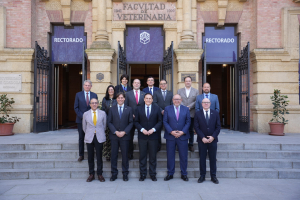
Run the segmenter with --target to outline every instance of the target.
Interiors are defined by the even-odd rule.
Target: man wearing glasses
[[[181,173],[181,177],[184,181],[188,181],[187,173],[188,153],[188,149],[189,129],[191,121],[190,114],[188,107],[181,105],[182,100],[180,95],[177,94],[173,96],[173,105],[167,106],[164,111],[163,122],[165,128],[165,132],[164,137],[166,139],[167,159],[167,163],[168,175],[163,179],[166,181],[173,179],[173,175],[175,172],[175,150],[176,146],[178,147],[180,162]]]
[[[202,105],[203,109],[196,112],[194,120],[194,128],[197,134],[197,139],[199,152],[200,162],[200,178],[198,179],[198,183],[202,183],[205,179],[206,171],[206,157],[208,152],[210,167],[210,171],[211,181],[216,184],[220,183],[219,182],[216,176],[216,159],[217,147],[218,137],[221,127],[219,113],[215,110],[210,109],[211,103],[207,97],[202,100]]]
[[[161,114],[164,115],[164,110],[166,106],[172,105],[173,92],[167,90],[167,81],[163,79],[160,82],[160,90],[155,91],[153,95],[153,104],[159,106]],[[158,147],[157,151],[160,151],[161,147],[161,136],[159,135],[158,140]],[[158,130],[158,131],[160,134],[161,130]]]

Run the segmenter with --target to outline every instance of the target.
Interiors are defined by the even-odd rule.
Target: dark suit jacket
[[[152,103],[150,115],[149,119],[147,118],[145,109],[145,105],[137,107],[135,118],[135,126],[138,130],[138,138],[140,139],[144,139],[157,140],[159,137],[161,133],[160,131],[162,124],[162,116],[159,107],[153,104]],[[141,132],[139,131],[143,128],[147,130],[147,131],[153,128],[156,129],[156,132],[148,136],[149,135],[145,135]]]
[[[138,105],[136,102],[134,90],[132,90],[126,93],[125,105],[126,105],[132,108],[132,111],[135,116],[135,113],[138,106],[144,105],[144,97],[145,93],[142,91],[140,91],[140,95]]]
[[[207,136],[211,136],[214,137],[214,141],[218,142],[218,137],[221,127],[219,114],[217,111],[210,109],[210,117],[208,126],[204,115],[203,110],[198,111],[195,113],[194,122],[194,128],[197,134],[197,142],[203,141],[202,140],[202,138]]]
[[[211,110],[215,110],[219,113],[220,112],[220,108],[219,103],[218,96],[214,94],[210,94],[210,100],[211,104],[210,108]],[[196,99],[196,103],[195,108],[196,112],[202,110],[203,110],[202,103],[202,101],[204,98],[205,97],[204,94],[200,94],[202,95],[198,95]]]
[[[82,123],[83,113],[91,109],[90,105],[87,106],[86,102],[85,97],[86,96],[84,91],[82,91],[77,93],[76,93],[74,105],[74,109],[76,113],[77,117],[76,118],[76,123]],[[90,99],[94,98],[98,99],[98,97],[96,93],[90,92]]]
[[[107,116],[108,114],[108,110],[109,112],[111,100],[106,100],[105,96],[104,98],[103,96],[102,105],[102,110],[106,112]],[[112,99],[112,106],[118,105],[117,104],[117,103],[116,99]]]
[[[150,93],[149,87],[147,87],[143,89],[143,92],[147,93],[145,94]],[[160,89],[157,87],[153,87],[153,94],[154,96],[154,92]]]
[[[173,93],[169,91],[167,91],[165,100],[164,101],[162,93],[160,88],[159,90],[155,91],[153,97],[153,104],[157,105],[158,106],[159,106],[161,111],[165,109],[165,107],[174,104],[172,103]]]
[[[133,123],[133,118],[132,109],[129,107],[125,105],[124,106],[123,112],[120,120],[117,104],[109,109],[108,120],[108,127],[110,131],[109,134],[109,138],[112,140],[120,139],[123,140],[130,140],[130,130],[132,129]],[[118,137],[115,133],[115,131],[125,131],[126,134],[121,138]]]
[[[122,85],[121,84],[116,86],[115,87],[115,91],[116,93],[123,92],[124,92]],[[126,92],[133,90],[131,89],[133,88],[128,85],[127,86],[127,91]]]
[[[169,105],[171,106],[167,106],[164,111],[163,122],[165,128],[165,132],[164,137],[165,139],[174,140],[175,140],[175,137],[169,133],[171,133],[171,131],[176,130],[183,131],[185,134],[180,137],[178,137],[182,140],[186,140],[189,139],[190,135],[189,134],[189,129],[191,122],[190,114],[189,109],[185,106],[181,105],[180,108],[179,118],[177,122],[175,111],[173,105]]]

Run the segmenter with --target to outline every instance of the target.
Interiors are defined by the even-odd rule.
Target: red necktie
[[[86,101],[87,107],[89,104],[89,97],[87,92],[86,94]]]
[[[137,105],[138,103],[138,91],[136,89],[136,95],[135,96]]]

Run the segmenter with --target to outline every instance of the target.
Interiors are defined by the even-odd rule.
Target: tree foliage
[[[288,120],[286,120],[285,115],[285,114],[289,114],[288,110],[286,108],[289,104],[288,96],[286,95],[282,95],[279,89],[274,89],[274,95],[269,98],[271,99],[273,106],[273,116],[270,122],[276,122],[286,124],[288,123]]]
[[[15,102],[13,98],[8,99],[7,94],[4,94],[0,96],[0,113],[2,116],[0,118],[0,123],[14,123],[18,122],[20,118],[16,117],[9,117],[8,113],[11,112],[12,107],[13,109],[12,104],[16,103]]]

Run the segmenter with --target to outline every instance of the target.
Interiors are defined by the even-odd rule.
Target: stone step
[[[19,160],[11,159],[5,159],[0,161],[0,169],[42,169],[65,168],[83,168],[88,167],[88,163],[87,159],[80,162],[74,159],[38,159],[17,159]],[[217,164],[218,168],[271,168],[294,169],[300,169],[300,160],[292,159],[294,160],[282,159],[232,159],[222,158],[217,160]],[[199,158],[189,158],[188,161],[188,168],[199,168]],[[167,168],[167,159],[157,159],[157,168]],[[129,162],[129,168],[139,168],[139,159],[134,159]],[[106,161],[103,157],[103,168],[110,168],[111,162]],[[175,167],[180,167],[179,159],[175,159]],[[118,165],[121,166],[121,159],[118,160]],[[209,168],[209,160],[207,159],[206,163]]]
[[[277,151],[255,150],[218,150],[217,154],[217,158],[225,158],[246,159],[300,159],[300,151]],[[78,150],[40,150],[38,151],[4,151],[0,152],[0,159],[57,159],[78,159]],[[194,152],[188,152],[188,158],[199,158],[199,154],[197,150]],[[162,150],[157,154],[157,158],[167,158],[166,150]],[[134,158],[139,158],[139,151],[135,149],[134,154]],[[176,152],[176,158],[180,158],[178,152]],[[85,150],[85,158],[87,158],[87,153]]]
[[[258,150],[279,151],[300,151],[300,144],[277,144],[267,143],[263,144],[245,143],[225,143],[219,142],[218,145],[218,150]],[[78,150],[78,143],[63,143],[51,144],[47,143],[43,144],[36,144],[32,143],[34,144],[0,144],[0,151],[12,151],[33,150]],[[161,148],[162,150],[166,150],[166,145],[167,144],[163,143]],[[197,143],[194,143],[194,149],[197,151],[198,147]],[[135,149],[139,150],[138,149],[138,144],[139,143],[135,142]]]
[[[54,169],[0,169],[0,180],[23,179],[67,179],[71,178],[78,179],[85,179],[89,176],[87,168],[56,168]],[[262,178],[271,179],[300,179],[300,169],[287,169],[265,168],[218,168],[217,173],[217,177],[222,178],[255,178],[264,179]],[[193,178],[198,178],[200,175],[198,168],[188,168],[188,177]],[[129,169],[129,178],[138,178],[140,175],[138,169]],[[167,169],[157,168],[157,177],[161,178],[167,175]],[[108,180],[111,175],[111,171],[110,168],[103,168],[103,176]],[[174,177],[176,178],[180,178],[180,169],[176,167]],[[119,171],[118,179],[122,178],[121,168]],[[207,171],[206,178],[210,177],[208,167]]]

